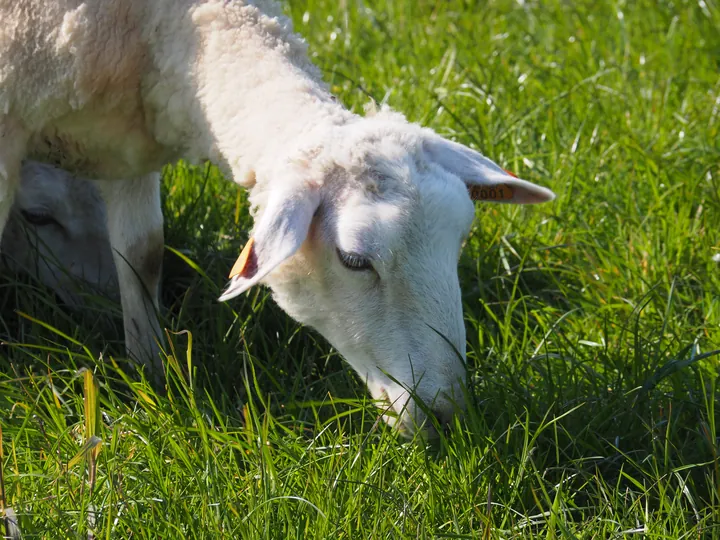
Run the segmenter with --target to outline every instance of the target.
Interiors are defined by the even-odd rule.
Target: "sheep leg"
[[[160,201],[160,185],[158,175],[154,174],[129,180],[97,181],[97,185],[107,206],[108,231],[118,278],[124,322],[125,343],[128,356],[144,364],[150,369],[155,380],[160,380],[162,373],[162,363],[159,356],[159,343],[163,342],[157,315],[159,304],[158,296],[164,247],[163,222]]]
[[[18,182],[18,177],[16,173],[12,172],[6,163],[0,157],[0,238],[1,238],[11,210],[14,200],[15,192]]]
[[[6,225],[14,200],[16,190],[19,183],[21,163],[25,153],[27,137],[25,132],[20,125],[7,116],[0,116],[0,238]]]

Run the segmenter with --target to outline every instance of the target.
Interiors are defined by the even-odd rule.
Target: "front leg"
[[[10,117],[0,114],[0,239],[7,222],[14,200],[16,189],[19,184],[21,163],[25,153],[26,147],[27,135],[25,131],[17,121]]]
[[[164,248],[163,221],[160,200],[160,174],[153,174],[130,180],[96,181],[107,207],[107,222],[110,242],[117,271],[123,315],[126,350],[130,357],[148,366],[156,379],[162,375],[162,364],[159,354],[159,343],[163,342],[157,315],[159,304],[158,298]]]

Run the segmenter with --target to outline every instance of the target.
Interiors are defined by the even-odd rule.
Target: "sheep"
[[[458,254],[474,217],[473,199],[530,205],[554,199],[552,191],[514,177],[476,151],[445,139],[386,108],[364,117],[347,110],[330,92],[307,55],[307,47],[275,2],[268,0],[85,0],[7,0],[0,5],[0,229],[8,217],[23,158],[38,159],[94,179],[107,208],[107,225],[118,276],[128,354],[151,364],[158,359],[157,291],[163,247],[162,220],[156,171],[180,157],[192,162],[210,160],[228,177],[248,190],[254,219],[251,241],[242,252],[220,301],[229,300],[260,283],[269,286],[277,303],[293,318],[318,330],[340,353],[366,383],[373,397],[386,404],[386,420],[407,435],[428,424],[426,410],[444,422],[453,413],[465,375],[465,337],[457,269]]]
[[[77,308],[82,306],[81,291],[89,289],[105,295],[113,295],[117,289],[117,280],[107,231],[105,206],[94,184],[48,165],[30,161],[22,165],[20,183],[0,244],[0,252],[6,267],[13,271],[21,271],[29,274],[56,293],[66,305]]]

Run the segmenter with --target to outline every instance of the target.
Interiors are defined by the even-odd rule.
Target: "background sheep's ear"
[[[448,171],[462,179],[467,185],[472,200],[516,204],[535,204],[553,200],[556,195],[548,189],[518,178],[506,171],[489,159],[477,152],[463,145],[435,136],[425,141],[424,148],[430,159]]]
[[[317,188],[307,188],[299,193],[274,193],[269,197],[267,205],[253,230],[253,235],[240,256],[231,273],[231,281],[218,300],[225,301],[235,297],[258,283],[274,269],[298,250],[307,236],[310,224],[321,199]]]

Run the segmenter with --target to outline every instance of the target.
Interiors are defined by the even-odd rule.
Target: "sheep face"
[[[105,223],[105,207],[93,185],[52,167],[28,161],[23,167],[20,187],[17,192],[14,206],[2,238],[2,254],[11,268],[28,272],[54,291],[67,305],[79,305],[78,292],[86,285],[105,291],[112,289],[115,281],[115,271]]]
[[[342,354],[386,410],[385,419],[408,434],[424,423],[427,411],[433,411],[441,423],[449,419],[455,405],[463,403],[461,384],[465,379],[465,337],[457,265],[462,243],[469,231],[474,215],[473,206],[462,183],[441,170],[420,172],[410,160],[381,173],[375,169],[366,171],[364,187],[343,182],[336,193],[321,203],[306,240],[288,265],[267,277],[277,302],[293,317],[319,330]]]
[[[365,381],[373,397],[385,403],[387,420],[407,434],[424,425],[428,434],[434,433],[426,413],[431,412],[441,422],[448,421],[455,407],[464,403],[462,388],[465,377],[465,337],[457,265],[461,247],[475,217],[471,197],[492,199],[490,191],[498,202],[533,203],[552,199],[552,192],[513,177],[476,152],[401,120],[375,117],[337,128],[318,151],[316,147],[283,172],[285,186],[295,186],[294,191],[260,190],[254,201],[259,208],[253,240],[222,299],[229,299],[261,280],[272,288],[276,300],[292,317],[319,330],[339,351]]]

